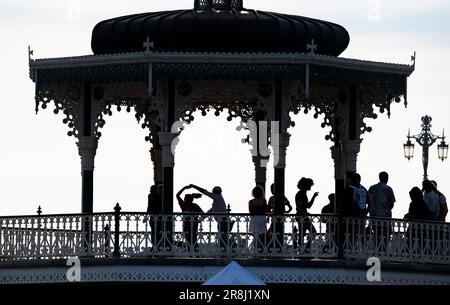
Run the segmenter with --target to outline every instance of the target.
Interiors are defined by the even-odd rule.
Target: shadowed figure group
[[[213,200],[211,207],[206,213],[213,214],[217,224],[217,238],[219,247],[222,252],[226,252],[229,247],[229,235],[232,229],[234,222],[230,221],[228,214],[229,212],[224,199],[222,195],[222,191],[221,187],[217,186],[213,188],[212,192],[210,192],[205,189],[190,183],[190,185],[183,187],[176,195],[180,208],[183,213],[188,213],[203,214],[204,212],[198,204],[194,203],[194,199],[199,199],[203,194]],[[197,240],[199,224],[204,218],[198,217],[193,217],[185,216],[183,222],[183,231],[186,241],[189,246],[193,246],[196,251],[198,250],[198,242]],[[186,189],[193,189],[199,192],[199,193],[186,194],[182,200],[181,195]]]

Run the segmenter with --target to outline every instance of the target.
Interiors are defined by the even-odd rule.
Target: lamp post
[[[437,136],[431,133],[431,125],[432,117],[426,115],[421,118],[422,122],[422,130],[420,134],[411,136],[408,129],[407,142],[403,145],[404,149],[405,158],[409,160],[413,158],[414,152],[414,143],[410,140],[413,139],[423,148],[422,158],[424,170],[424,180],[428,180],[428,165],[429,149],[437,140],[441,140],[441,142],[438,146],[438,158],[444,161],[448,156],[448,150],[449,146],[445,142],[445,136],[443,130],[442,136]]]

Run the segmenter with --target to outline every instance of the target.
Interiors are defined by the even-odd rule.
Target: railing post
[[[104,228],[104,240],[105,238],[104,249],[105,257],[109,257],[110,245],[110,226],[107,224]]]
[[[41,248],[41,217],[42,211],[41,206],[38,206],[37,215],[37,245],[36,254],[36,258],[40,258]]]
[[[113,257],[115,257],[119,258],[120,256],[120,247],[119,243],[120,231],[120,214],[121,208],[119,204],[120,203],[117,203],[114,209],[115,226],[114,235],[115,233],[114,240],[114,246]]]
[[[337,231],[335,237],[336,235],[338,249],[337,256],[339,259],[343,259],[344,257],[344,242],[345,238],[344,229],[344,220],[341,212],[339,212],[338,215]]]

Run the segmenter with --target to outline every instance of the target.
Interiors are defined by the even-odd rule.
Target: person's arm
[[[206,196],[211,197],[209,198],[214,199],[213,196],[213,194],[207,191],[207,190],[193,184],[191,184],[188,186],[195,189]]]
[[[176,195],[176,197],[180,206],[183,212],[184,208],[184,202],[181,197],[182,192],[188,188],[187,186],[186,186],[179,190],[179,191]]]
[[[300,198],[301,196],[300,197],[300,192],[297,192],[297,193],[295,197],[295,201],[297,212],[297,213],[301,211],[302,207],[302,203]]]
[[[394,193],[392,189],[390,189],[390,195],[388,199],[389,201],[389,205],[390,209],[393,209],[394,205],[394,204],[396,201],[396,199]]]
[[[306,208],[309,208],[307,209],[311,208],[315,200],[318,195],[318,192],[315,192],[313,195],[313,196],[309,202],[307,202]]]
[[[441,212],[440,213],[441,217],[441,221],[445,221],[446,217],[448,213],[448,208],[446,200],[446,198],[441,192],[439,200]]]
[[[287,208],[287,212],[285,209],[285,213],[288,214],[292,211],[293,207],[292,206],[287,198],[285,198],[285,205]]]

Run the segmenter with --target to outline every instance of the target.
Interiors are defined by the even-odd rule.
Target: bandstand
[[[414,63],[406,65],[342,58],[338,56],[348,47],[350,36],[342,26],[328,22],[304,17],[245,9],[240,0],[196,0],[192,9],[139,14],[115,18],[97,23],[92,34],[92,55],[63,58],[37,59],[29,58],[30,76],[35,84],[36,111],[49,107],[61,114],[69,136],[75,137],[81,161],[81,213],[69,215],[43,215],[0,218],[1,239],[0,258],[2,280],[9,282],[65,282],[67,257],[81,257],[84,281],[108,281],[203,282],[231,257],[267,283],[324,283],[357,284],[366,283],[366,258],[377,257],[383,262],[385,284],[450,283],[450,237],[445,223],[423,223],[392,219],[354,219],[333,215],[311,215],[309,220],[302,216],[284,215],[284,177],[292,114],[314,112],[315,118],[324,117],[321,126],[331,128],[327,137],[334,162],[336,199],[344,191],[346,171],[356,171],[362,134],[372,131],[365,119],[377,119],[376,109],[389,116],[391,104],[403,102],[407,106],[407,80],[414,70]],[[180,228],[183,221],[198,221],[173,211],[174,190],[173,183],[177,139],[186,123],[193,123],[194,111],[219,113],[227,111],[229,120],[240,117],[244,128],[268,133],[269,142],[277,156],[275,164],[275,213],[272,217],[273,234],[267,235],[258,247],[248,225],[251,216],[244,214],[199,215],[198,247],[189,244]],[[117,204],[114,212],[93,213],[93,179],[96,150],[101,141],[101,130],[110,115],[119,115],[121,109],[134,113],[139,125],[147,130],[150,153],[154,168],[154,184],[163,184],[163,209],[159,215],[122,211]],[[248,158],[255,164],[255,185],[266,186],[266,155],[261,155],[259,139],[251,132],[249,142],[258,148]],[[393,231],[376,236],[365,229],[392,226]],[[298,237],[298,226],[314,226],[316,233]],[[224,232],[219,232],[216,223],[219,217],[229,224]],[[151,231],[150,222],[158,223],[160,236]],[[411,231],[419,232],[423,238],[419,240]],[[345,226],[347,234],[338,234]]]

